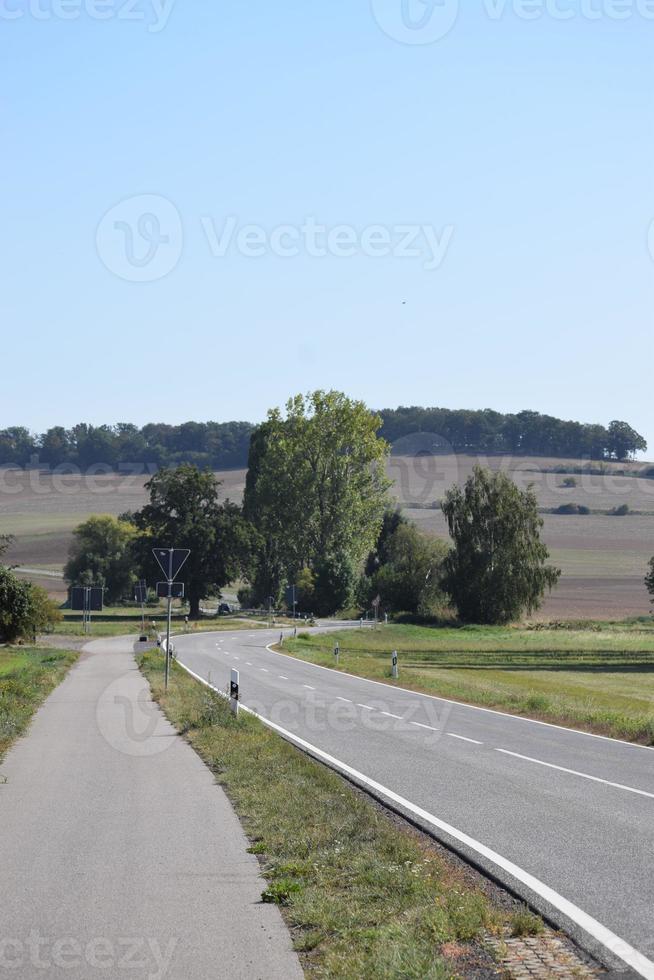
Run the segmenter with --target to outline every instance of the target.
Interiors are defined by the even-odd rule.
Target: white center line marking
[[[284,675],[278,675],[279,678],[285,680],[289,680],[287,679],[289,678]]]
[[[415,722],[411,722],[411,724],[431,731],[440,731],[440,729],[435,727],[420,723]]]
[[[260,668],[260,670],[263,672],[267,672],[265,673],[269,672],[268,669],[264,668]]]
[[[247,667],[248,666],[252,666],[252,663],[250,662],[246,662]]]
[[[356,706],[366,710],[372,711],[376,710],[372,707],[364,704],[357,704]]]
[[[400,716],[390,713],[391,712],[382,711],[381,713],[386,716],[394,719],[401,720],[402,720],[402,716]]]
[[[483,745],[483,742],[462,736],[454,733],[449,732],[445,733],[450,737],[467,742],[472,744],[479,745]]]
[[[625,785],[610,781],[602,778],[549,763],[506,750],[502,749],[495,749],[497,752],[540,765],[549,768],[570,774],[639,795],[654,799],[654,794]]]
[[[304,684],[303,687],[306,689],[313,691],[316,689],[308,685]]]
[[[338,696],[337,699],[337,700],[348,703],[352,703],[353,702],[349,699],[342,697]]]

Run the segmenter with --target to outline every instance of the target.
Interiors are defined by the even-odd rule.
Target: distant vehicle
[[[227,603],[220,603],[218,607],[218,615],[230,615],[233,611],[231,606]]]

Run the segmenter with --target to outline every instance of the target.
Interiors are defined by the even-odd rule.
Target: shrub
[[[625,503],[615,508],[611,512],[611,516],[625,516],[630,513],[630,509],[629,505]]]
[[[42,588],[20,580],[8,569],[0,566],[0,640],[11,642],[21,638],[30,638],[43,631],[62,618],[61,613]]]
[[[586,515],[590,514],[590,508],[586,506],[571,502],[560,506],[553,511],[554,514],[561,515]]]
[[[562,481],[562,486],[565,488],[575,488],[577,485],[577,481],[575,477],[568,477]]]

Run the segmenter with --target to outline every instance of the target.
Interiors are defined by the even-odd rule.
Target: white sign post
[[[399,679],[398,655],[397,651],[393,651],[392,658],[392,675],[393,679]]]

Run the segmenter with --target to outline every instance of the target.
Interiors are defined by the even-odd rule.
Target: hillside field
[[[437,506],[448,487],[467,478],[476,462],[506,470],[523,487],[533,482],[543,511],[551,511],[564,504],[575,503],[589,508],[593,512],[587,516],[544,513],[544,536],[554,561],[564,572],[559,586],[537,616],[542,619],[584,618],[611,619],[648,614],[652,609],[643,582],[647,562],[654,553],[654,479],[617,475],[623,464],[602,464],[605,471],[602,475],[552,473],[552,468],[579,468],[582,464],[577,460],[462,456],[391,456],[387,473],[394,482],[393,492],[409,517],[426,530],[447,537],[445,519]],[[2,468],[0,472],[0,533],[14,534],[16,541],[8,555],[9,562],[30,570],[29,578],[45,586],[53,595],[63,595],[66,586],[60,576],[75,525],[93,513],[118,514],[141,507],[146,498],[144,486],[149,476],[113,474],[65,475]],[[217,472],[221,497],[240,501],[244,487],[245,470]],[[631,511],[624,517],[608,516],[607,512],[626,503]],[[575,479],[576,487],[564,487],[565,479]]]

